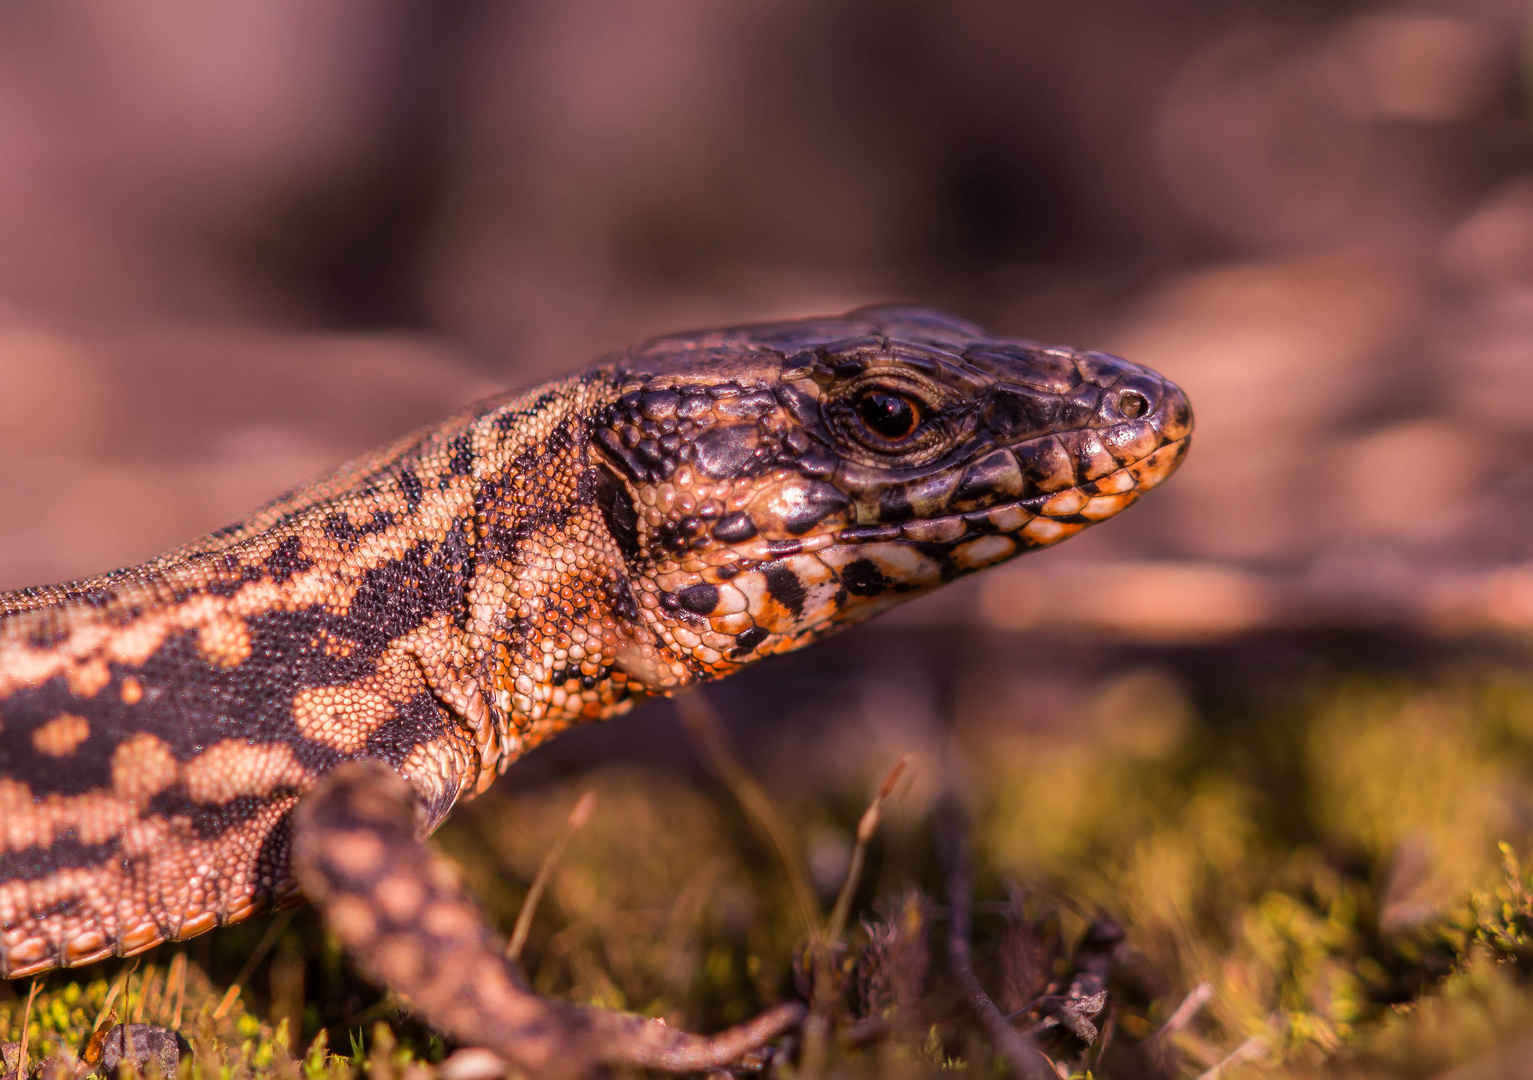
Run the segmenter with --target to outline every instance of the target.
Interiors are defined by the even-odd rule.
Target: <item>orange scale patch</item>
[[[64,757],[73,753],[90,735],[90,726],[88,721],[82,717],[71,713],[62,713],[34,730],[32,734],[32,743],[37,752],[52,757]]]
[[[395,716],[396,708],[390,699],[378,691],[356,687],[322,687],[299,692],[294,701],[293,717],[296,724],[306,737],[343,752],[354,753],[364,748],[371,734]]]

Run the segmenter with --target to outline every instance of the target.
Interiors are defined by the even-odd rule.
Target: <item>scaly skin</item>
[[[1185,395],[1157,374],[1113,357],[1000,339],[935,311],[875,307],[844,316],[664,337],[534,390],[495,397],[285,496],[242,521],[141,566],[70,584],[0,594],[0,975],[13,977],[140,951],[309,895],[366,969],[458,1036],[490,1045],[532,1069],[620,1059],[691,1068],[767,1036],[793,1018],[785,1012],[710,1047],[531,997],[510,972],[466,998],[461,972],[501,968],[482,921],[416,841],[527,749],[576,722],[601,719],[804,644],[959,576],[1056,542],[1120,511],[1175,470],[1188,445],[1192,418]]]

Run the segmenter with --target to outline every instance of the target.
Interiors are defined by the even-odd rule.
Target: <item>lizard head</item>
[[[1124,509],[1175,471],[1189,445],[1193,414],[1183,391],[1157,373],[1113,356],[994,337],[971,324],[925,309],[878,306],[838,316],[655,338],[613,361],[620,396],[596,425],[591,443],[601,512],[627,563],[638,602],[668,651],[703,678],[721,675],[763,655],[786,651],[958,577],[1057,542]]]

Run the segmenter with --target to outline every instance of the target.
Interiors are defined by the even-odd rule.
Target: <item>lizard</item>
[[[488,1047],[535,1076],[626,1063],[681,1071],[719,1065],[781,1033],[803,1012],[790,1002],[712,1038],[532,994],[446,861],[422,842],[458,801],[478,793],[526,751],[575,723],[602,720],[801,646],[959,577],[1058,542],[1121,511],[1176,470],[1191,443],[1192,413],[1185,393],[1157,373],[1114,356],[1001,337],[931,309],[883,305],[825,317],[662,336],[536,388],[494,396],[284,495],[240,521],[141,565],[74,582],[0,593],[0,976],[13,978],[138,952],[308,898],[365,976],[397,992],[421,1017],[463,1043]]]

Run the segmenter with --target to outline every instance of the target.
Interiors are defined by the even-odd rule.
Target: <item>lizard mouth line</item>
[[[896,541],[945,545],[984,534],[1018,534],[1037,547],[1050,544],[1089,524],[1112,517],[1169,476],[1181,462],[1190,442],[1190,435],[1166,443],[1147,456],[1096,479],[1048,494],[1040,494],[989,508],[907,521],[848,527],[824,538],[837,545],[856,545]]]
[[[1095,479],[1048,494],[1040,494],[985,509],[910,520],[906,522],[848,526],[839,530],[792,538],[770,539],[761,536],[733,546],[737,556],[756,564],[839,547],[893,543],[947,546],[985,536],[1015,536],[1028,549],[1051,545],[1096,522],[1114,516],[1175,471],[1190,445],[1190,435],[1166,443],[1149,455]]]

